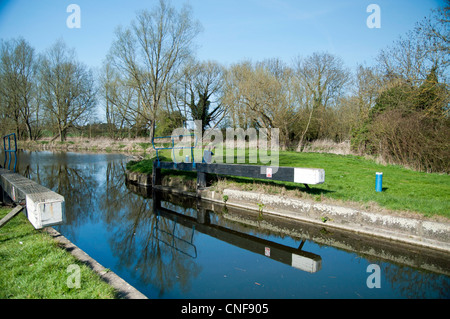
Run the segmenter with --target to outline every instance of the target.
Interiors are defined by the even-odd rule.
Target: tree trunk
[[[150,141],[153,142],[155,135],[155,124],[156,120],[151,120],[150,123]]]
[[[306,134],[309,128],[311,121],[314,108],[311,108],[311,110],[308,121],[307,125],[301,136],[300,140],[297,147],[297,152],[301,152],[303,148],[303,143],[304,137]]]
[[[61,129],[60,127],[59,132],[60,142],[64,142],[66,139],[66,131],[65,129]]]
[[[26,120],[25,123],[28,131],[29,139],[31,140],[35,140],[35,138],[33,138],[31,126],[28,120]]]

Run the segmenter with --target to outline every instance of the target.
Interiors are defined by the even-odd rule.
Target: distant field
[[[312,168],[325,168],[325,183],[320,185],[314,185],[309,192],[303,186],[292,183],[276,182],[270,183],[284,186],[290,189],[295,188],[313,195],[319,195],[327,198],[364,203],[376,203],[380,206],[388,209],[417,212],[427,216],[438,215],[450,218],[450,176],[443,174],[432,174],[413,171],[400,166],[378,164],[371,160],[352,155],[340,155],[316,153],[280,152],[280,166],[286,166]],[[145,160],[129,165],[129,169],[144,172],[151,172],[152,160]],[[375,172],[383,172],[383,192],[379,193],[375,192]],[[254,182],[249,179],[239,178],[233,180],[241,184],[250,182]],[[165,160],[171,161],[170,153],[165,152]]]

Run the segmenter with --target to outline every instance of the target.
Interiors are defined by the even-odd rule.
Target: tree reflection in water
[[[178,290],[188,295],[203,269],[202,264],[197,262],[189,247],[191,240],[195,243],[198,233],[191,228],[177,223],[176,219],[164,218],[154,213],[154,206],[159,207],[160,201],[154,201],[146,189],[134,187],[125,183],[125,156],[109,154],[81,154],[38,152],[22,152],[19,161],[18,171],[41,184],[64,196],[66,201],[66,224],[58,227],[60,231],[76,244],[80,229],[89,224],[99,224],[108,235],[104,242],[94,242],[90,244],[102,247],[106,242],[111,253],[118,261],[116,272],[124,271],[142,285],[152,285],[158,292],[158,297],[162,297],[172,290]],[[384,281],[396,295],[406,298],[430,298],[430,292],[434,298],[449,298],[449,277],[421,270],[436,266],[448,271],[448,257],[432,259],[419,253],[396,248],[389,243],[383,246],[375,246],[373,240],[366,241],[359,239],[355,240],[345,234],[340,236],[338,231],[325,231],[321,228],[301,226],[303,234],[310,240],[325,246],[340,247],[336,249],[354,254],[370,263],[378,263],[381,267]],[[199,215],[195,202],[184,201],[179,197],[172,197],[161,205],[186,216],[194,217]],[[255,226],[241,225],[221,217],[229,215],[225,212],[215,212],[215,218],[219,218],[231,228],[243,233],[253,232],[263,236],[271,236],[272,232],[258,226],[259,221],[255,221]],[[398,263],[402,260],[408,261],[404,266]]]
[[[107,224],[111,231],[115,231],[115,235],[110,237],[109,243],[117,256],[121,261],[121,266],[128,268],[135,269],[135,275],[141,282],[158,287],[161,297],[166,290],[170,290],[177,283],[183,291],[189,291],[191,282],[201,270],[200,266],[193,261],[191,257],[176,249],[167,249],[167,243],[172,240],[171,236],[174,225],[170,220],[159,218],[153,211],[153,199],[137,196],[132,196],[131,191],[124,187],[124,172],[121,167],[115,167],[108,164],[108,171],[112,173],[108,176],[109,184],[105,193],[101,211],[106,212],[115,212],[115,218],[109,218]],[[178,226],[177,236],[189,241],[192,234],[190,230]],[[155,236],[156,229],[161,230],[159,236]]]

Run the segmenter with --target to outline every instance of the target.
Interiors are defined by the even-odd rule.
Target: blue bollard
[[[375,188],[376,192],[382,192],[382,187],[383,173],[381,172],[377,172],[376,175],[376,183]]]

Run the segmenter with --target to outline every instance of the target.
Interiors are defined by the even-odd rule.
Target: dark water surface
[[[66,223],[55,228],[105,267],[110,269],[150,298],[272,298],[450,298],[450,256],[439,253],[352,234],[284,219],[265,216],[259,218],[257,213],[229,208],[220,205],[172,194],[166,194],[126,184],[124,173],[127,159],[126,155],[37,152],[20,152],[18,171],[22,174],[64,196],[66,201]]]

